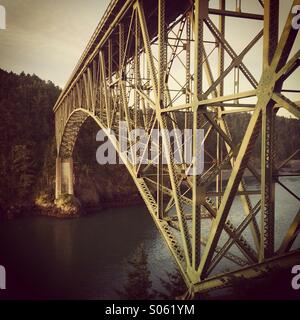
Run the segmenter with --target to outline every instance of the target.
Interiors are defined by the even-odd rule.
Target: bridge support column
[[[55,193],[55,199],[58,199],[62,193],[62,166],[61,159],[62,158],[58,157],[56,159],[56,176]]]
[[[57,199],[63,194],[69,194],[73,195],[74,193],[74,189],[73,184],[74,186],[73,169],[73,160],[72,158],[62,159],[59,157],[57,157],[56,162],[56,183],[55,198]]]
[[[73,168],[73,158],[71,158],[64,160],[64,166],[65,166],[63,170],[66,171],[63,173],[65,173],[67,189],[67,193],[73,195],[74,193]]]

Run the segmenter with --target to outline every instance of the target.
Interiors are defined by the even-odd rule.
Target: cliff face
[[[124,166],[120,165],[96,165],[93,167],[89,167],[85,165],[82,167],[75,165],[75,194],[85,208],[94,207],[98,207],[103,208],[124,206],[136,204],[142,201],[135,185],[134,184],[130,175]]]
[[[96,141],[96,136],[99,130],[98,126],[92,119],[88,119],[83,125],[78,136],[73,153],[74,167],[74,177],[75,182],[74,189],[75,195],[81,202],[85,208],[98,206],[104,208],[122,206],[133,204],[140,203],[141,201],[138,191],[129,173],[124,165],[117,164],[115,165],[101,165],[96,162],[96,152],[101,143]]]

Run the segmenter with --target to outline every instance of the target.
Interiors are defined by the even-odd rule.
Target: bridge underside
[[[237,1],[238,7],[224,0],[215,1],[127,0],[114,0],[110,4],[55,107],[57,151],[58,151],[56,196],[66,193],[73,193],[72,164],[72,153],[80,128],[88,117],[92,117],[106,134],[130,173],[153,219],[166,242],[191,293],[203,291],[226,284],[233,275],[254,276],[267,266],[281,266],[299,258],[297,247],[300,219],[299,202],[295,204],[295,212],[283,212],[291,221],[283,235],[275,236],[276,226],[283,224],[283,213],[277,209],[275,186],[278,182],[298,202],[300,197],[283,184],[280,169],[299,153],[296,149],[287,160],[277,159],[275,138],[276,118],[281,108],[298,120],[300,113],[299,102],[290,96],[286,83],[300,83],[296,78],[300,59],[298,31],[292,28],[293,15],[290,9],[283,30],[279,30],[279,0],[252,1],[253,7],[247,7],[249,2]],[[126,123],[128,130],[143,129],[144,141],[127,138],[125,152],[118,133],[120,122]],[[232,132],[232,122],[248,121],[238,134]],[[156,149],[157,158],[148,160],[147,146]],[[161,136],[153,145],[152,136],[154,129],[159,129]],[[187,162],[186,145],[191,145],[192,161]],[[189,141],[184,141],[181,133],[186,130],[192,133]],[[131,157],[133,146],[139,143],[139,152]],[[196,133],[199,128],[205,130],[203,139]],[[167,130],[173,130],[173,140],[168,136]],[[300,5],[300,0],[293,0],[290,5]]]

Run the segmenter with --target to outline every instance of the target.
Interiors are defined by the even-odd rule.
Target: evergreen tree
[[[128,261],[129,268],[127,275],[127,280],[122,291],[117,291],[121,298],[129,300],[149,300],[155,298],[152,289],[152,282],[150,279],[150,272],[148,268],[148,255],[146,252],[143,243],[137,249],[132,259]]]
[[[17,187],[17,192],[19,199],[23,199],[27,197],[30,193],[35,182],[36,178],[35,179],[36,173],[36,162],[34,158],[33,146],[23,145],[15,145],[12,150],[12,171],[14,179],[14,183]]]
[[[161,284],[164,289],[164,292],[157,292],[159,298],[166,300],[173,300],[182,296],[186,293],[187,289],[187,288],[182,277],[182,276],[178,270],[177,269],[174,273],[166,272],[167,276],[167,280],[165,280],[161,278],[160,279]]]

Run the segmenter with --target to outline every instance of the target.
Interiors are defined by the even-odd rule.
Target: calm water
[[[82,218],[69,220],[61,220],[53,218],[41,217],[28,218],[6,221],[0,225],[0,264],[6,266],[7,272],[12,274],[8,279],[7,287],[10,287],[10,279],[13,283],[14,290],[23,291],[22,295],[63,298],[103,299],[118,298],[114,290],[121,287],[126,277],[126,260],[133,255],[138,244],[143,242],[148,253],[153,282],[155,286],[159,287],[159,276],[165,277],[164,269],[174,271],[174,264],[145,207],[136,207],[112,209]],[[14,276],[20,278],[15,281]]]
[[[119,298],[114,289],[122,287],[126,277],[126,260],[132,256],[138,244],[143,242],[149,255],[149,261],[154,287],[159,290],[160,286],[159,278],[166,278],[165,271],[174,271],[175,267],[172,259],[145,207],[139,206],[135,207],[107,210],[90,216],[71,220],[62,220],[53,218],[41,217],[18,219],[0,223],[0,263],[7,268],[7,286],[6,297],[39,298],[57,298],[108,299]],[[279,203],[276,208],[277,212],[283,212],[277,220],[276,235],[276,242],[279,246],[284,232],[299,208],[299,203],[285,192],[281,187],[277,186],[276,193]],[[296,193],[300,190],[300,183],[295,179],[290,178],[285,180],[286,185]],[[238,212],[240,208],[240,202],[236,201],[232,210]],[[299,236],[294,247],[300,247]],[[234,211],[230,219],[235,220]],[[220,271],[226,267],[220,266]],[[292,211],[293,215],[289,215]]]

